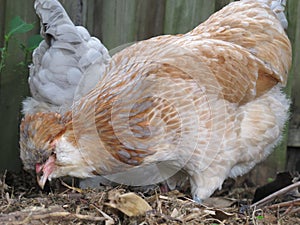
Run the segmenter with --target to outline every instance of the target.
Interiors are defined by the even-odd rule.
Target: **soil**
[[[103,187],[97,190],[82,190],[76,187],[76,182],[70,179],[64,180],[55,180],[42,191],[37,185],[34,177],[23,171],[19,173],[12,173],[8,172],[1,175],[0,189],[1,193],[0,200],[0,224],[133,224],[203,224],[207,225],[224,224],[247,224],[251,225],[278,224],[300,224],[300,203],[299,198],[286,199],[287,197],[277,199],[270,202],[262,208],[256,208],[250,207],[251,203],[256,187],[244,179],[241,181],[227,180],[224,184],[222,190],[217,192],[209,199],[202,204],[198,204],[192,201],[188,189],[180,191],[173,191],[165,193],[161,193],[162,188],[155,186],[145,189],[131,188],[122,186],[112,187]],[[118,205],[123,202],[129,211],[135,212],[134,206],[126,206],[122,199],[114,199],[110,196],[121,196],[125,193],[130,193],[132,192],[141,197],[141,201],[146,201],[151,208],[140,215],[128,216]]]

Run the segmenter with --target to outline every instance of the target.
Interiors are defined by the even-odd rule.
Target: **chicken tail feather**
[[[286,29],[287,29],[288,25],[288,22],[285,13],[284,13],[287,0],[256,0],[259,2],[264,3],[270,6],[270,7],[278,19],[281,23],[283,28]]]
[[[57,0],[51,0],[53,1],[45,0],[36,0],[34,5],[36,12],[40,18],[41,22],[41,34],[46,40],[49,45],[50,45],[51,36],[52,37],[63,39],[65,35],[68,35],[68,39],[70,40],[70,34],[73,34],[73,41],[81,42],[81,37],[77,34],[75,26],[62,6]],[[59,28],[63,29],[60,33],[58,30]]]

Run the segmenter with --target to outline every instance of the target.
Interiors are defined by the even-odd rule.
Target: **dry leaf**
[[[216,214],[215,216],[212,216],[217,219],[222,221],[234,216],[236,214],[231,213],[218,209],[215,210]]]
[[[119,210],[128,216],[137,216],[145,214],[148,211],[152,210],[151,206],[143,199],[139,196],[134,193],[127,193],[123,194],[117,193],[112,193],[109,197],[110,202],[105,204],[113,208],[115,208]]]
[[[174,218],[177,218],[179,216],[179,212],[175,207],[170,216]]]
[[[235,202],[234,200],[226,199],[228,198],[216,197],[211,197],[209,198],[205,200],[204,200],[203,204],[206,206],[216,208],[224,208],[231,207]]]
[[[206,209],[203,211],[209,215],[214,218],[223,221],[221,220],[225,220],[235,215],[236,214],[226,212],[220,209]]]

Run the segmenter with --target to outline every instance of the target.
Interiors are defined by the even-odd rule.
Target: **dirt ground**
[[[76,183],[66,184],[67,181],[57,180],[53,181],[43,191],[38,187],[34,178],[25,172],[17,173],[6,173],[1,175],[0,189],[1,193],[0,200],[0,224],[115,224],[197,224],[213,225],[220,224],[252,224],[256,225],[273,224],[300,224],[300,197],[278,196],[263,206],[251,207],[251,203],[256,188],[250,183],[245,180],[240,181],[228,180],[224,183],[222,190],[217,192],[209,199],[200,205],[192,201],[188,190],[176,191],[161,193],[161,188],[154,186],[147,189],[143,189],[124,187],[104,187],[98,190],[82,190],[76,187]]]

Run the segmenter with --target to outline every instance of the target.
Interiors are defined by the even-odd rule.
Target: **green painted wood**
[[[96,11],[95,6],[95,0],[84,0],[82,1],[83,5],[83,23],[86,28],[87,28],[91,35],[95,36],[94,31],[94,15]],[[99,23],[101,22],[100,20]]]
[[[102,15],[103,5],[103,0],[97,0],[93,1],[92,5],[91,5],[90,0],[88,0],[87,5],[87,12],[91,16],[87,17],[87,26],[89,29],[90,33],[97,37],[103,42],[103,36],[102,34],[104,30],[103,31],[102,25],[104,16]],[[91,6],[94,8],[90,9]]]
[[[163,34],[164,30],[164,16],[165,12],[166,0],[143,0],[141,1],[137,1],[136,16],[137,31],[135,35],[135,39],[138,40],[143,40],[151,37],[156,36]]]
[[[217,11],[224,7],[225,6],[232,2],[234,2],[234,0],[215,0],[215,10]]]
[[[67,0],[62,0],[60,1],[67,12],[71,19],[75,25],[83,25],[83,9],[84,11],[82,0],[71,0],[73,1]]]
[[[290,77],[287,87],[287,91],[291,96],[291,90],[293,90],[293,97],[298,96],[300,95],[300,91],[296,86],[300,85],[300,80],[299,73],[300,69],[299,60],[300,55],[299,50],[300,52],[300,41],[299,43],[300,37],[300,4],[298,0],[289,0],[287,10],[289,26],[288,29],[288,34],[292,44],[293,54],[293,63],[292,68],[291,68],[289,77]],[[300,109],[300,99],[295,97],[294,102],[294,103],[298,105],[299,111]]]
[[[0,10],[0,47],[4,46],[3,45],[3,40],[5,28],[5,14],[6,0],[0,0],[0,7],[1,5]]]
[[[171,34],[186,33],[205,20],[214,12],[215,8],[215,1],[199,0],[190,0],[186,1],[178,0],[167,0],[166,5],[165,19],[164,26],[164,33]]]
[[[300,89],[299,91],[300,83],[300,40],[300,4],[298,0],[288,0],[288,14],[289,24],[288,33],[293,45],[293,63],[292,68],[290,72],[290,79],[288,85],[288,91],[291,95],[292,103],[293,101],[292,108],[292,113],[289,132],[288,146],[293,147],[300,147],[300,131],[299,127],[300,123]]]
[[[300,121],[300,97],[299,99],[300,92],[299,88],[300,84],[300,78],[299,74],[300,68],[300,56],[299,58],[300,50],[300,4],[298,0],[289,0],[287,7],[287,16],[289,24],[288,31],[288,35],[290,39],[292,44],[293,54],[293,63],[292,67],[290,71],[287,85],[284,90],[291,99],[292,100],[291,113],[291,120],[286,126],[285,133],[284,131],[282,142],[267,159],[259,165],[255,167],[253,171],[249,175],[255,184],[263,184],[267,182],[268,178],[274,178],[277,172],[285,170],[287,164],[288,155],[287,146],[300,147],[300,133],[299,129]]]
[[[189,31],[210,16],[214,12],[233,0],[147,0],[61,0],[70,16],[76,24],[82,24],[86,26],[91,34],[101,39],[104,44],[110,49],[126,43],[144,39],[165,33],[169,34],[182,33]],[[27,81],[28,71],[22,71],[17,64],[23,59],[22,53],[19,49],[17,41],[11,41],[9,48],[9,56],[7,66],[1,79],[0,112],[0,169],[15,169],[20,168],[18,145],[18,125],[20,117],[20,104],[24,96],[28,96],[28,92]],[[287,88],[287,93],[291,94],[293,102],[293,113],[290,133],[300,132],[298,128],[291,131],[293,124],[300,125],[300,105],[299,90],[300,82],[299,69],[300,61],[299,57],[300,23],[299,19],[300,11],[300,5],[298,0],[288,0],[288,10],[289,26],[288,33],[293,45],[293,63]],[[38,21],[33,9],[33,0],[0,0],[0,45],[5,30],[10,19],[18,15],[28,22]],[[268,178],[273,176],[276,172],[283,169],[285,164],[287,139],[285,138],[281,146],[263,163],[249,174],[256,179],[257,183],[264,183]],[[28,36],[39,32],[37,27],[34,31],[27,35],[19,35],[17,38],[24,42]]]
[[[108,49],[112,49],[117,47],[120,45],[128,43],[135,41],[136,31],[136,12],[137,0],[101,0],[95,2],[95,8],[96,12],[94,12],[95,17],[94,18],[95,34],[99,34],[102,41]]]
[[[28,71],[27,69],[19,66],[18,65],[24,58],[23,54],[19,47],[19,43],[26,43],[28,37],[38,32],[38,26],[36,26],[36,30],[25,35],[19,34],[9,43],[8,52],[8,56],[5,69],[1,76],[0,115],[0,170],[8,169],[9,170],[16,170],[20,168],[19,151],[18,142],[19,136],[19,127],[21,103],[23,96],[28,96],[28,87],[27,83]],[[6,30],[11,19],[16,16],[20,16],[24,20],[29,23],[37,21],[37,19],[33,10],[33,0],[25,0],[21,1],[17,0],[8,0],[5,5],[5,17],[4,24]]]
[[[100,0],[93,3],[95,11],[93,13],[94,17],[92,21],[89,17],[87,20],[88,26],[92,34],[100,38],[103,43],[110,49],[116,48],[125,44],[134,42],[138,40],[143,40],[158,35],[163,34],[163,24],[165,9],[165,0],[145,0],[141,1],[125,0]],[[90,2],[88,2],[88,9],[90,6]]]

